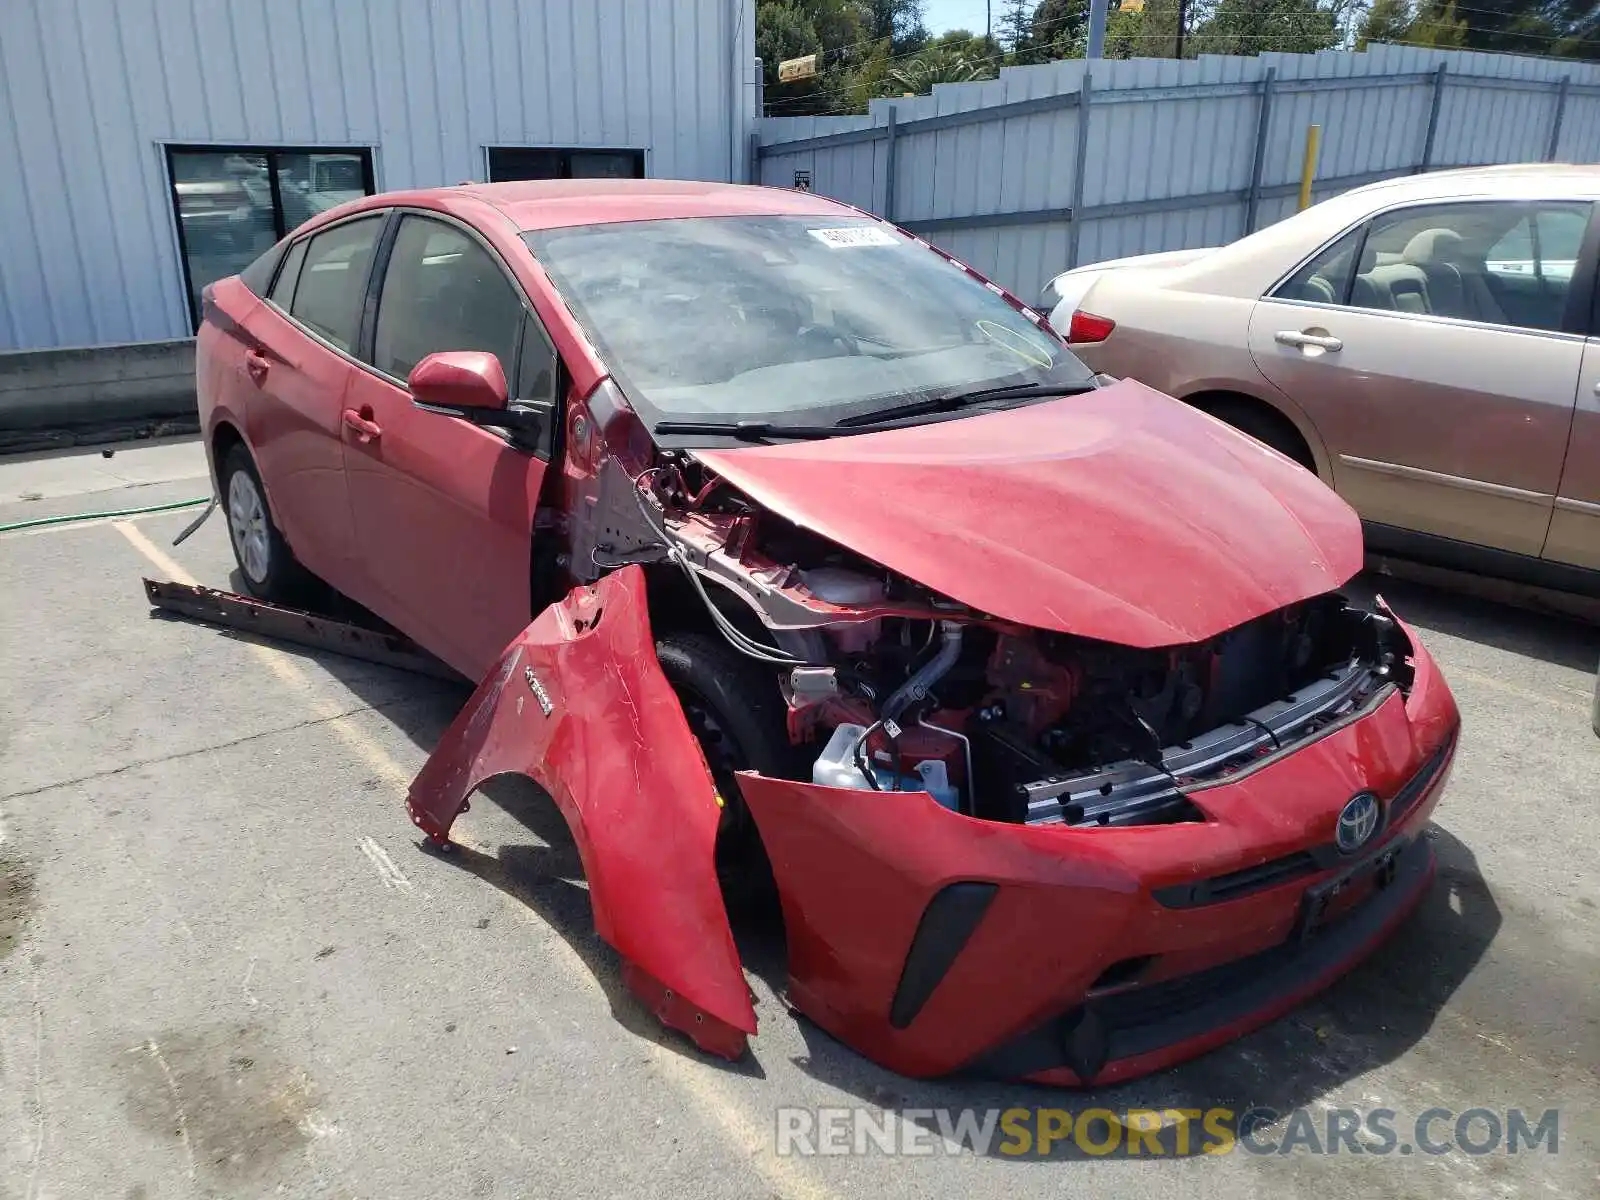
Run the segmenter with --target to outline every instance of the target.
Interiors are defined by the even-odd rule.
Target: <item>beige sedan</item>
[[[1057,276],[1045,291],[1052,322],[1090,366],[1112,375],[1130,376],[1198,406],[1314,470],[1358,509],[1371,549],[1567,590],[1600,594],[1600,295],[1596,288],[1600,168],[1550,164],[1443,172],[1388,181],[1353,190],[1225,247],[1150,255],[1094,264]]]

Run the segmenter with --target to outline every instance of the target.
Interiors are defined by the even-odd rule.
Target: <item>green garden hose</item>
[[[197,498],[158,504],[143,507],[37,518],[0,525],[0,534],[31,528],[115,518],[130,517],[188,508],[209,503],[210,495]]]

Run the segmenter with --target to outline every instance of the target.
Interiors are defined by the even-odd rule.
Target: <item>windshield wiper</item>
[[[895,419],[958,409],[978,402],[1077,395],[1096,389],[1098,384],[1090,382],[1081,384],[1053,385],[1043,384],[1000,386],[950,394],[843,418],[835,424],[839,427],[873,425]]]
[[[651,429],[656,435],[696,435],[719,436],[756,441],[772,438],[819,439],[837,436],[840,432],[837,428],[829,426],[788,425],[760,420],[724,421],[697,421],[668,420],[657,422]]]
[[[760,441],[770,438],[821,439],[838,436],[843,432],[865,432],[897,419],[957,409],[981,401],[1068,396],[1095,390],[1098,384],[1091,382],[1084,384],[1054,385],[1017,385],[979,389],[922,400],[843,418],[831,426],[791,425],[760,420],[720,421],[665,420],[656,423],[651,430],[658,435],[696,435],[730,437],[741,440]]]

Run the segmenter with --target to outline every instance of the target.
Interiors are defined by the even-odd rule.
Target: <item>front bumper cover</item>
[[[1191,790],[1205,822],[1115,829],[999,825],[947,812],[922,793],[869,793],[745,775],[740,786],[764,838],[782,901],[790,957],[791,1003],[819,1025],[874,1060],[907,1075],[925,1077],[969,1070],[1062,1084],[1103,1083],[1135,1076],[1190,1057],[1270,1020],[1326,985],[1375,947],[1422,897],[1432,873],[1432,856],[1423,834],[1453,761],[1457,709],[1432,661],[1418,646],[1416,679],[1408,699],[1394,692],[1366,715],[1239,778]],[[1344,801],[1362,790],[1377,794],[1386,811],[1381,833],[1355,856],[1325,860]],[[1345,888],[1309,937],[1299,937],[1304,896],[1363,862],[1382,857],[1382,870]],[[1254,874],[1260,885],[1207,895],[1208,884]]]

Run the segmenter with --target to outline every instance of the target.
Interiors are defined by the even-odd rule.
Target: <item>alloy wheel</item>
[[[228,512],[231,538],[242,569],[251,582],[259,584],[266,580],[270,566],[270,540],[265,506],[255,482],[245,470],[234,471],[229,483]]]

